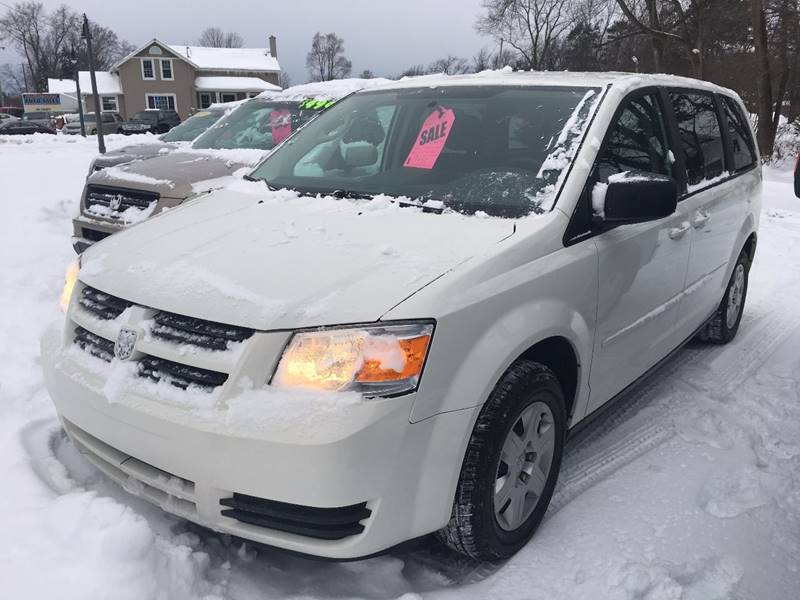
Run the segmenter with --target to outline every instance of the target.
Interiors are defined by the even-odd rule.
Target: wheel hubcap
[[[744,290],[744,283],[745,279],[744,266],[738,263],[734,272],[733,280],[728,299],[728,303],[726,311],[726,324],[729,329],[733,328],[739,315],[742,305]]]
[[[494,485],[494,511],[499,526],[506,531],[515,530],[525,522],[534,510],[543,492],[550,472],[555,446],[555,429],[552,412],[547,405],[541,402],[535,402],[529,406],[519,415],[509,431],[502,447]]]

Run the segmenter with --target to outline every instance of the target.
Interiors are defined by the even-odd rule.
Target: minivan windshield
[[[185,142],[192,141],[205,131],[218,120],[223,116],[223,111],[219,110],[209,111],[207,110],[198,112],[179,125],[175,126],[168,132],[161,137],[161,140],[167,142]]]
[[[369,198],[381,194],[404,198],[469,214],[480,212],[495,216],[517,217],[549,209],[560,176],[573,157],[600,92],[596,88],[493,86],[446,86],[364,92],[353,95],[319,116],[255,169],[250,177],[264,180],[272,187],[294,189],[303,193]]]
[[[192,146],[195,149],[249,149],[270,150],[287,137],[301,125],[320,111],[300,107],[306,103],[294,101],[277,101],[259,98],[248,101],[234,110],[196,139]]]
[[[147,121],[154,122],[158,120],[159,111],[141,111],[136,113],[132,116],[131,121]]]

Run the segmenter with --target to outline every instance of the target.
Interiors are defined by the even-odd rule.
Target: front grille
[[[371,510],[366,507],[366,502],[338,508],[318,508],[273,501],[234,492],[233,497],[220,500],[220,505],[230,508],[222,509],[221,514],[244,523],[317,539],[336,540],[360,534],[365,528],[361,522],[371,516]]]
[[[82,237],[87,240],[94,242],[96,242],[108,237],[110,233],[102,231],[85,228],[82,228]]]
[[[195,367],[151,356],[146,356],[138,362],[138,372],[140,376],[149,378],[158,382],[166,382],[184,390],[190,387],[210,391],[224,384],[227,379],[227,374]]]
[[[79,326],[75,330],[75,335],[73,343],[88,353],[107,362],[111,362],[114,357],[114,342],[98,336]]]
[[[155,324],[151,327],[151,333],[154,337],[183,344],[188,344],[214,350],[228,350],[229,344],[242,342],[254,335],[254,330],[246,328],[213,322],[166,312],[159,312],[154,317]]]
[[[86,205],[90,212],[93,206],[108,208],[112,213],[103,216],[113,216],[123,212],[129,208],[136,208],[142,210],[147,208],[161,196],[158,193],[92,185],[88,188],[86,196]]]
[[[112,320],[120,316],[123,311],[132,305],[132,303],[103,292],[91,287],[87,286],[82,291],[78,302],[83,308],[98,318],[106,320]]]

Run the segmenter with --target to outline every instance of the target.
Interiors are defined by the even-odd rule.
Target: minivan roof
[[[381,86],[376,89],[403,89],[419,87],[496,85],[497,86],[524,86],[539,85],[546,86],[603,87],[608,85],[630,89],[655,85],[693,88],[736,96],[732,90],[704,81],[680,76],[661,74],[642,74],[622,72],[579,72],[557,71],[514,71],[509,67],[497,70],[489,70],[474,74],[458,75],[436,74],[408,77]]]

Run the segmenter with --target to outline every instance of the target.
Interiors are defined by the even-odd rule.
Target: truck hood
[[[183,150],[97,171],[88,178],[86,183],[154,192],[165,198],[184,199],[195,193],[206,191],[219,187],[238,170],[256,163],[264,156],[263,152],[255,150],[222,151],[216,150],[205,151]]]
[[[236,190],[222,190],[196,199],[98,243],[83,254],[80,280],[98,289],[139,304],[194,317],[265,330],[373,321],[439,276],[483,250],[512,235],[514,223],[509,219],[468,217],[458,214],[426,213],[415,207],[401,207],[384,197],[363,201],[301,196],[287,190],[270,192],[261,184],[242,181]]]

